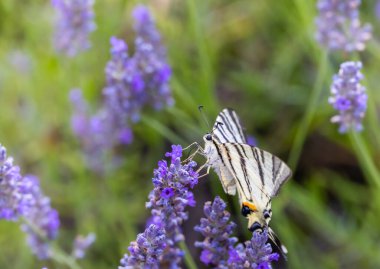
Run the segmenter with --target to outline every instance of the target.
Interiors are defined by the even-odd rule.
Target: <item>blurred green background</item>
[[[288,161],[298,132],[305,133],[305,144],[301,145],[298,166],[292,161],[294,176],[283,188],[278,198],[273,201],[273,216],[271,224],[289,251],[288,268],[380,268],[380,191],[378,183],[380,156],[379,68],[380,64],[379,21],[374,12],[375,1],[365,1],[361,8],[361,21],[372,23],[374,36],[365,52],[355,56],[339,52],[328,54],[328,63],[321,68],[325,53],[314,40],[315,1],[290,0],[286,1],[214,0],[96,1],[95,9],[97,29],[91,36],[92,48],[74,58],[66,58],[57,55],[52,48],[53,20],[54,13],[49,1],[33,0],[0,0],[0,141],[21,167],[24,174],[32,173],[39,177],[45,194],[51,198],[52,204],[59,212],[62,223],[58,243],[69,251],[76,234],[96,233],[97,239],[84,260],[79,262],[83,268],[116,268],[129,243],[142,231],[149,213],[144,207],[151,187],[152,170],[174,142],[185,146],[195,141],[202,143],[202,135],[209,130],[198,111],[198,105],[204,105],[206,117],[212,122],[222,107],[235,107],[248,133],[256,138],[260,147]],[[101,99],[101,90],[105,83],[104,67],[109,57],[109,38],[114,35],[126,39],[132,47],[134,36],[130,12],[136,3],[146,3],[155,17],[173,69],[171,84],[176,106],[159,113],[144,112],[142,121],[133,127],[135,138],[133,144],[122,152],[126,160],[120,168],[102,175],[93,173],[86,168],[80,146],[70,130],[71,107],[68,99],[68,92],[75,87],[82,87],[87,98],[95,108]],[[329,118],[336,113],[327,102],[332,74],[338,72],[340,62],[354,59],[362,59],[366,86],[370,97],[368,114],[364,121],[364,131],[359,135],[340,135]],[[25,243],[24,235],[17,224],[0,221],[0,268],[66,268],[48,261],[39,261],[33,256]],[[239,223],[238,234],[241,240],[247,240],[246,223],[238,214],[237,199],[224,195],[216,175],[212,173],[195,188],[197,207],[190,210],[190,218],[184,227],[187,243],[199,267],[199,251],[193,247],[193,242],[202,238],[192,230],[202,215],[203,203],[218,194],[227,200],[235,221]],[[318,86],[321,91],[312,105],[309,99]],[[301,120],[306,113],[314,114],[309,121]]]

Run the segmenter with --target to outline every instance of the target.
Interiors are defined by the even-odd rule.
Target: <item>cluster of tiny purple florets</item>
[[[347,0],[343,1],[337,0],[319,0],[317,6],[319,13],[316,19],[317,30],[316,37],[318,42],[329,50],[343,50],[348,52],[355,51],[362,51],[365,47],[365,43],[372,37],[372,27],[368,24],[362,26],[360,22],[358,9],[361,3],[361,0]]]
[[[44,195],[40,187],[38,178],[34,176],[29,175],[24,177],[24,180],[32,186],[31,193],[34,197],[35,203],[25,216],[26,223],[21,226],[22,230],[27,234],[27,241],[33,253],[40,259],[46,259],[50,257],[50,243],[57,237],[60,224],[58,212],[50,206],[50,199]]]
[[[27,235],[27,242],[32,252],[40,259],[46,259],[51,257],[51,244],[57,237],[60,224],[58,212],[50,206],[50,198],[44,195],[40,186],[39,179],[32,175],[22,176],[18,166],[13,165],[13,159],[7,156],[5,148],[0,145],[0,219],[4,219],[10,221],[16,221],[22,219],[21,228]],[[86,249],[91,245],[94,240],[94,236],[87,238],[83,238],[79,241],[74,243],[74,257],[79,258],[78,255],[83,257]]]
[[[339,132],[344,133],[351,129],[358,131],[363,130],[362,122],[367,106],[367,96],[365,87],[360,84],[360,81],[364,78],[360,71],[362,67],[361,62],[345,62],[342,63],[338,74],[334,75],[331,87],[331,93],[332,95],[329,99],[329,103],[340,113],[331,119],[332,122],[340,124]]]
[[[52,0],[52,4],[58,14],[57,19],[54,40],[54,44],[57,51],[71,57],[76,56],[79,52],[87,50],[91,45],[89,38],[89,34],[95,30],[96,26],[94,20],[94,12],[93,10],[94,0]]]
[[[40,259],[45,259],[49,257],[49,242],[55,239],[58,233],[59,224],[59,220],[57,211],[51,208],[49,198],[43,195],[37,178],[33,176],[21,176],[19,166],[14,166],[12,158],[6,156],[6,149],[0,145],[0,212],[2,219],[15,221],[22,217],[25,221],[21,228],[27,235],[27,241],[33,253]]]
[[[166,247],[166,241],[165,230],[161,227],[152,224],[142,233],[138,234],[136,241],[132,242],[128,248],[130,255],[126,255],[121,259],[119,269],[136,268],[147,268],[158,269],[160,264],[160,259]]]
[[[35,202],[35,200],[31,192],[33,185],[29,182],[24,179],[20,173],[20,167],[13,165],[13,158],[7,157],[6,148],[0,144],[0,219],[3,219],[12,221],[16,221],[19,217],[24,215],[29,212]]]
[[[200,232],[206,239],[202,242],[196,242],[195,246],[202,249],[200,260],[207,265],[220,266],[227,266],[227,259],[229,251],[234,246],[237,241],[237,237],[232,237],[233,231],[236,226],[233,222],[230,221],[230,213],[225,210],[226,205],[220,197],[216,197],[213,203],[207,201],[204,206],[204,213],[206,217],[201,219],[200,225],[194,227],[195,231]]]
[[[268,239],[267,229],[262,232],[254,232],[251,240],[241,244],[234,246],[237,241],[236,237],[232,237],[233,230],[236,225],[230,221],[230,214],[225,210],[226,206],[225,202],[217,196],[213,202],[207,202],[204,207],[204,211],[206,218],[201,218],[201,224],[195,227],[195,230],[201,233],[205,238],[203,242],[196,242],[195,246],[202,248],[201,261],[207,265],[223,269],[232,268],[236,269],[251,268],[271,268],[271,262],[279,259],[278,253],[272,253],[271,245],[267,243]]]
[[[153,229],[152,224],[155,229],[156,233],[163,230],[164,234],[165,247],[161,253],[161,248],[158,247],[154,250],[145,249],[145,256],[150,250],[157,254],[157,249],[160,250],[160,254],[156,260],[158,268],[179,268],[182,258],[184,254],[177,244],[184,239],[181,226],[188,217],[188,213],[185,211],[187,206],[195,206],[195,202],[193,194],[191,190],[198,182],[198,175],[194,169],[196,163],[192,161],[185,164],[181,164],[182,149],[180,145],[176,146],[172,145],[172,152],[167,153],[166,156],[171,158],[170,164],[165,160],[158,162],[159,167],[154,172],[153,184],[154,188],[149,195],[149,202],[147,202],[147,208],[151,209],[152,215],[148,229]],[[139,252],[132,252],[131,250],[139,249],[143,246],[137,241],[131,244],[130,252],[130,255],[126,255],[122,261],[122,265],[129,269],[128,265],[133,266],[127,262],[132,259],[141,261],[140,268],[147,268],[142,260],[146,260],[146,258],[142,258],[142,254],[134,258]]]
[[[135,51],[134,55],[129,55],[127,45],[124,40],[112,37],[110,41],[111,45],[111,58],[107,64],[105,70],[107,83],[103,90],[104,100],[99,110],[92,116],[80,90],[72,90],[71,99],[74,109],[72,120],[73,131],[83,146],[88,165],[94,170],[102,169],[106,155],[114,155],[109,153],[117,146],[130,144],[134,138],[131,129],[131,125],[139,120],[142,109],[150,106],[157,110],[161,109],[166,106],[171,106],[173,102],[169,87],[169,81],[171,74],[171,70],[167,62],[165,50],[161,43],[160,36],[155,26],[154,20],[145,6],[137,6],[133,11],[133,16],[135,20],[135,30],[137,34],[135,42]]]

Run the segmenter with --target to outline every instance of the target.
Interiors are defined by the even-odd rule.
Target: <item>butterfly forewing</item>
[[[229,142],[242,143],[246,143],[246,138],[244,134],[242,126],[239,118],[234,110],[228,108],[224,108],[218,115],[214,127],[213,136],[217,143],[225,143]]]

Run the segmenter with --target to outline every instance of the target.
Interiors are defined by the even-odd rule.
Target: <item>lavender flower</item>
[[[75,237],[74,244],[72,254],[72,256],[76,258],[77,259],[82,259],[85,257],[86,251],[95,241],[96,237],[95,234],[91,233],[86,236],[79,235]]]
[[[159,167],[154,172],[154,176],[153,181],[154,189],[149,195],[149,201],[146,206],[152,210],[153,223],[165,229],[167,246],[160,260],[161,264],[173,268],[177,268],[180,261],[183,256],[183,252],[178,248],[178,243],[184,239],[181,229],[182,223],[188,218],[188,214],[185,210],[187,206],[195,206],[195,202],[193,194],[191,190],[198,182],[198,175],[194,170],[196,163],[192,161],[184,165],[181,164],[182,148],[179,146],[172,145],[172,151],[165,154],[172,159],[169,165],[165,160],[158,163]]]
[[[87,50],[91,45],[89,39],[89,34],[95,30],[96,26],[94,20],[94,14],[93,10],[94,0],[52,0],[52,6],[56,9],[58,17],[56,26],[54,42],[57,50],[58,51],[68,56],[73,57],[79,52]]]
[[[119,269],[130,268],[178,268],[184,254],[179,248],[178,243],[184,239],[181,229],[182,223],[188,218],[188,214],[185,210],[187,206],[195,206],[195,201],[191,190],[198,182],[198,175],[194,170],[196,163],[192,161],[186,164],[181,164],[182,147],[173,145],[172,151],[165,154],[172,159],[169,165],[164,159],[158,163],[158,167],[154,172],[153,182],[154,188],[149,195],[149,202],[145,205],[151,209],[152,217],[148,222],[148,227],[143,234],[138,235],[136,242],[132,242],[129,248],[131,255],[125,255],[121,262]]]
[[[262,232],[254,232],[251,240],[241,244],[234,246],[237,241],[236,237],[232,237],[233,231],[236,225],[230,221],[230,214],[225,210],[226,206],[225,202],[221,198],[216,197],[213,202],[205,202],[204,211],[206,218],[201,218],[201,224],[195,227],[195,230],[201,233],[205,238],[203,242],[196,242],[195,245],[203,249],[200,258],[202,262],[213,267],[223,269],[232,268],[236,269],[251,268],[257,269],[262,268],[271,268],[270,263],[273,261],[278,260],[279,256],[277,253],[272,253],[271,245],[267,243],[268,239],[267,229]]]
[[[122,129],[116,129],[114,118],[106,109],[99,110],[95,115],[91,115],[88,104],[84,99],[81,90],[75,89],[70,92],[70,98],[74,111],[71,121],[72,130],[79,140],[82,146],[87,165],[94,171],[101,172],[104,170],[104,165],[108,157],[110,157],[112,165],[117,165],[118,160],[116,157],[112,158],[111,154],[114,147],[119,144],[128,144],[132,142],[133,136],[132,131],[125,127]]]
[[[358,9],[361,3],[361,0],[319,0],[317,6],[319,13],[318,17],[316,19],[317,30],[316,37],[317,41],[323,46],[330,50],[343,50],[348,52],[355,51],[361,51],[365,49],[365,43],[372,37],[372,27],[368,24],[361,26]]]
[[[201,219],[201,224],[194,227],[195,231],[200,232],[205,238],[203,242],[196,242],[195,246],[203,249],[200,258],[203,263],[207,265],[211,265],[220,267],[227,266],[228,256],[229,251],[237,241],[237,238],[231,237],[236,224],[230,221],[230,215],[226,210],[226,204],[220,197],[216,197],[213,202],[206,202],[204,206],[204,213],[206,217]]]
[[[340,114],[332,117],[331,122],[340,124],[339,132],[344,133],[351,129],[358,131],[363,130],[362,121],[364,117],[367,106],[367,96],[365,87],[360,84],[360,81],[364,78],[361,72],[362,64],[361,62],[346,62],[342,63],[338,74],[334,75],[331,87],[331,92],[332,96],[329,98],[329,102]]]
[[[154,20],[145,6],[139,5],[133,11],[133,16],[135,20],[135,30],[137,34],[135,41],[135,53],[132,57],[128,55],[128,46],[124,41],[113,37],[111,39],[111,53],[112,57],[106,66],[107,85],[103,91],[106,107],[119,117],[120,124],[124,125],[130,122],[135,122],[139,120],[141,111],[144,106],[149,105],[153,106],[157,110],[161,109],[165,106],[169,106],[173,104],[173,100],[170,93],[169,84],[169,79],[171,75],[171,70],[167,62],[165,50],[161,43],[160,35],[155,26]]]
[[[58,212],[50,206],[50,199],[43,194],[40,188],[38,178],[30,175],[24,177],[24,180],[32,185],[31,193],[34,197],[35,203],[25,216],[26,223],[21,226],[23,231],[27,234],[27,241],[33,253],[40,259],[46,259],[50,257],[50,241],[56,239],[60,223],[59,221]]]
[[[137,240],[131,243],[128,249],[131,255],[124,254],[126,255],[121,259],[119,269],[140,268],[147,268],[156,269],[160,268],[159,264],[159,260],[166,246],[166,238],[164,229],[153,224],[152,224],[142,233],[137,236]]]
[[[174,103],[170,93],[169,82],[171,71],[166,59],[166,52],[161,43],[160,36],[155,26],[154,21],[147,8],[143,6],[137,6],[133,12],[137,37],[135,43],[135,52],[132,56],[128,54],[128,46],[124,41],[115,37],[111,37],[111,57],[105,69],[107,83],[103,90],[104,101],[95,116],[90,116],[86,103],[80,94],[73,92],[71,99],[74,107],[73,124],[73,130],[84,146],[84,150],[92,169],[99,170],[104,162],[104,158],[98,158],[98,156],[104,156],[104,152],[109,152],[120,145],[126,145],[132,143],[133,135],[130,127],[140,119],[141,112],[144,107],[152,107],[157,110]],[[93,125],[100,128],[93,129]]]
[[[262,232],[256,231],[254,232],[251,240],[244,243],[244,247],[241,243],[234,248],[230,249],[229,253],[228,268],[234,268],[238,269],[243,268],[268,269],[271,268],[271,262],[279,260],[279,255],[276,253],[272,253],[271,244],[267,243],[268,239],[268,233],[266,229]]]
[[[15,221],[21,216],[26,214],[30,209],[35,202],[33,197],[30,192],[31,188],[33,188],[33,184],[28,181],[23,179],[20,173],[20,167],[13,165],[13,159],[7,156],[5,147],[0,144],[0,219]]]

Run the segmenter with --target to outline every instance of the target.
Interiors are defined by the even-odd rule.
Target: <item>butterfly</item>
[[[226,193],[232,195],[238,194],[241,206],[241,214],[248,219],[248,229],[252,231],[268,229],[268,234],[270,239],[280,250],[285,255],[287,253],[286,249],[280,242],[272,229],[268,226],[272,216],[271,203],[271,199],[278,194],[280,188],[291,176],[291,170],[282,160],[268,152],[248,144],[239,118],[235,111],[226,107],[217,116],[212,132],[207,134],[203,137],[205,144],[202,152],[207,159],[208,170],[211,166],[218,176]]]

